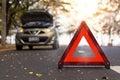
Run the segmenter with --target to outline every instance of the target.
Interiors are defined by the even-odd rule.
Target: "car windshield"
[[[23,28],[34,27],[41,28],[45,28],[53,26],[52,25],[52,23],[51,22],[41,21],[37,21],[35,22],[29,22],[24,25],[23,24]]]

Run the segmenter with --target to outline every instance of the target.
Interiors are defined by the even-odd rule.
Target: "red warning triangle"
[[[110,67],[110,63],[107,58],[104,54],[104,53],[97,42],[92,33],[85,22],[86,21],[83,21],[76,32],[69,45],[66,49],[58,64],[58,67],[59,69],[65,66],[104,66],[109,69]],[[76,49],[77,48],[80,41],[83,36],[84,36],[86,40],[91,48],[95,56],[93,57],[74,57],[72,56],[74,53]]]

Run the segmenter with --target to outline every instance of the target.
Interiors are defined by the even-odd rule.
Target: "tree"
[[[15,27],[17,23],[20,23],[18,22],[17,21],[19,17],[20,19],[19,15],[24,11],[29,8],[28,7],[28,6],[34,3],[36,0],[32,1],[32,2],[28,0],[22,0],[23,2],[26,1],[27,4],[22,6],[21,8],[20,4],[21,0],[6,0],[2,0],[2,4],[0,0],[0,8],[2,5],[2,24],[3,24],[1,32],[2,36],[2,41],[1,42],[4,47],[6,43],[6,35],[10,34],[9,33],[9,31],[13,24]],[[29,3],[30,2],[32,3]]]
[[[2,46],[5,47],[6,37],[6,0],[2,0],[2,26],[3,24],[2,29],[1,33],[2,31],[1,35],[2,33],[2,39],[1,43],[2,41]]]
[[[96,25],[97,24],[101,27],[100,31],[104,34],[108,34],[109,38],[110,45],[111,43],[112,45],[112,40],[111,35],[114,34],[118,34],[119,36],[120,32],[120,0],[100,0],[98,4],[98,10],[93,16],[95,17],[94,21],[95,19],[97,21]]]
[[[108,34],[110,30],[109,29],[115,28],[113,30],[114,32],[114,30],[119,33],[120,29],[120,15],[119,17],[120,13],[120,0],[105,0],[107,1],[101,0],[98,4],[98,11],[93,15],[97,18],[99,18],[99,22],[98,23],[102,26],[102,30],[108,30]],[[108,25],[106,28],[106,23]]]
[[[39,1],[37,0],[31,0],[33,1],[27,0],[7,0],[7,24],[6,33],[8,36],[9,32],[9,31],[12,26],[16,27],[16,26],[20,25],[20,16],[24,11],[28,10],[29,6],[33,5],[36,1]]]
[[[50,9],[54,17],[56,15],[58,10],[57,10],[59,6],[60,8],[60,10],[65,11],[67,12],[67,8],[66,10],[63,5],[65,4],[69,4],[70,3],[66,3],[60,0],[7,0],[7,24],[6,33],[8,36],[9,32],[9,31],[12,26],[16,27],[16,26],[20,25],[20,18],[21,14],[25,12],[26,11],[27,11],[32,7],[35,9],[44,9],[48,11],[50,11]],[[34,3],[36,5],[37,2],[39,4],[35,7],[33,7]]]

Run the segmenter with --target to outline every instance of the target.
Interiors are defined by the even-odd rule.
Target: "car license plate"
[[[39,38],[37,37],[29,37],[29,42],[39,42]]]

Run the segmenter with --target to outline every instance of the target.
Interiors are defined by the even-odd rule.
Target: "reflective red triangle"
[[[106,68],[110,68],[110,63],[107,58],[104,54],[102,50],[94,37],[92,33],[85,22],[86,21],[83,21],[76,32],[69,45],[65,51],[58,64],[58,67],[61,68],[64,66],[100,66],[104,65]],[[86,40],[91,48],[95,56],[96,57],[74,57],[72,56],[74,53],[76,49],[77,48],[80,41],[83,36],[84,36]]]

